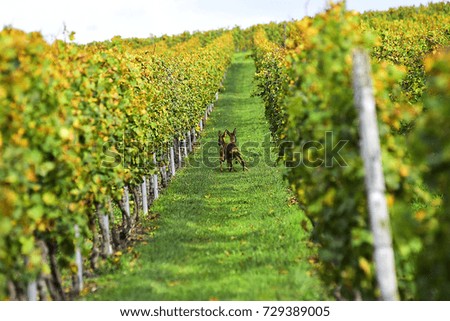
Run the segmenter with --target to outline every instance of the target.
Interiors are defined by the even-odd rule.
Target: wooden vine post
[[[162,187],[167,187],[167,182],[168,182],[166,166],[164,162],[163,161],[161,168],[160,166],[160,170],[162,181]]]
[[[104,209],[100,204],[96,204],[96,211],[97,213],[100,230],[102,237],[102,255],[106,257],[109,257],[113,252],[110,235],[109,217],[108,213],[105,213]]]
[[[143,214],[146,215],[147,215],[148,211],[148,207],[147,190],[147,181],[146,176],[143,176],[143,181],[141,186],[142,192],[142,198]]]
[[[183,153],[184,157],[187,157],[188,155],[187,146],[185,136],[184,139],[182,141],[182,145]]]
[[[38,300],[38,296],[37,281],[35,280],[31,280],[27,285],[27,297],[28,301],[36,301]]]
[[[82,292],[83,286],[83,261],[80,246],[77,244],[75,247],[75,263],[77,267],[77,274],[76,276],[77,280],[76,284],[77,288],[74,290],[78,293]],[[75,238],[76,242],[79,242],[80,237],[80,233],[79,226],[75,223],[74,228]]]
[[[196,133],[195,128],[192,128],[191,131],[192,141],[192,145],[195,145],[197,141]]]
[[[170,173],[171,177],[174,177],[176,173],[175,166],[175,160],[174,149],[172,145],[169,150],[169,157]]]
[[[360,49],[356,49],[353,54],[353,84],[355,105],[359,113],[360,148],[362,157],[364,162],[366,193],[372,233],[374,238],[374,256],[377,280],[381,293],[382,300],[398,300],[398,295],[394,256],[388,210],[385,195],[385,184],[381,160],[381,154],[376,112],[371,75],[370,59],[365,50]]]
[[[159,196],[158,182],[158,178],[157,174],[153,174],[152,177],[152,182],[153,194],[153,198],[154,200],[158,198]],[[153,152],[153,162],[155,166],[156,167],[157,167],[156,156],[155,152],[154,154]]]
[[[189,130],[185,135],[187,139],[187,145],[188,153],[192,152],[192,145],[191,134]]]
[[[125,186],[124,189],[124,193],[123,197],[125,209],[127,217],[130,218],[131,216],[130,206],[129,197],[129,190],[128,186]]]
[[[177,138],[176,145],[176,147],[178,159],[177,165],[179,169],[180,168],[182,167],[182,152],[181,141],[178,139]]]
[[[37,283],[36,281],[31,281],[27,286],[27,293],[28,301],[36,301],[38,300],[38,296]]]

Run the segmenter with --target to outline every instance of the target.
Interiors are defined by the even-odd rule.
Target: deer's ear
[[[227,133],[229,135],[230,134],[227,128],[224,133]]]
[[[235,136],[236,132],[236,128],[234,128],[233,133]]]
[[[221,136],[222,134],[220,130],[218,132],[218,136]]]

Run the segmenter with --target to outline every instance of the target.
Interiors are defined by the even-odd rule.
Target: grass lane
[[[96,280],[99,290],[85,297],[90,300],[318,300],[328,299],[322,284],[313,272],[308,260],[315,254],[307,245],[307,233],[300,226],[305,217],[295,204],[291,204],[290,195],[282,178],[282,169],[267,165],[274,162],[267,160],[269,144],[268,126],[264,118],[264,108],[259,98],[252,97],[254,68],[253,61],[242,53],[235,55],[225,83],[225,90],[221,95],[200,142],[200,148],[189,158],[191,166],[179,171],[169,187],[153,205],[151,211],[160,215],[156,222],[158,228],[149,238],[146,244],[137,245],[136,250],[140,255],[133,269],[123,268],[112,274],[102,276]],[[236,127],[238,142],[249,165],[249,172],[219,172],[218,165],[217,131],[227,128],[231,131]]]

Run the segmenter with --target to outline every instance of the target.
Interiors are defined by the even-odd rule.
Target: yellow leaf
[[[70,133],[69,129],[65,128],[66,127],[61,127],[60,131],[59,132],[60,137],[65,140],[69,139],[70,137]]]
[[[57,203],[57,199],[55,195],[49,192],[45,192],[42,196],[42,201],[43,199],[44,204],[49,205],[55,205]]]
[[[359,260],[359,266],[368,277],[371,277],[372,274],[371,269],[370,263],[363,257],[360,257]]]
[[[45,231],[47,226],[46,225],[45,223],[41,221],[42,222],[37,223],[37,230],[41,232],[44,232]]]
[[[394,205],[395,197],[391,194],[389,194],[386,196],[387,200],[388,207],[390,207],[390,208]]]
[[[73,274],[76,274],[78,270],[78,269],[77,265],[72,263],[71,265],[70,263],[70,269]]]
[[[409,170],[407,166],[405,165],[401,165],[399,170],[400,176],[404,177],[408,176],[409,172]]]
[[[437,207],[437,206],[441,206],[442,204],[442,199],[440,198],[436,198],[432,200],[431,205]]]
[[[420,210],[416,212],[415,215],[415,219],[420,222],[421,221],[426,217],[426,212],[424,210]]]

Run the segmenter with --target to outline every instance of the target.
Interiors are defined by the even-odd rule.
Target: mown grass
[[[262,102],[256,97],[252,97],[254,66],[252,61],[241,53],[235,55],[225,83],[225,90],[221,95],[201,139],[199,148],[189,160],[190,166],[178,172],[169,187],[153,205],[151,211],[159,216],[155,223],[158,229],[148,237],[146,244],[137,245],[135,251],[140,254],[132,270],[129,264],[115,273],[102,276],[96,280],[98,290],[84,297],[89,300],[317,300],[328,299],[324,287],[316,276],[310,263],[315,255],[313,249],[309,247],[308,234],[301,226],[304,215],[292,199],[282,179],[281,168],[272,166],[274,160],[268,160],[269,135]],[[219,172],[218,165],[217,130],[237,128],[238,145],[242,147],[244,156],[249,162],[249,171]],[[245,147],[252,141],[251,148]],[[132,259],[125,255],[124,260]]]

